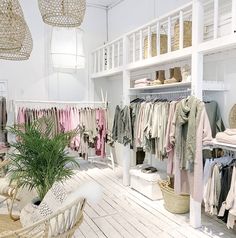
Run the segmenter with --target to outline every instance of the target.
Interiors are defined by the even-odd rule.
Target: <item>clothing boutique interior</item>
[[[70,238],[236,238],[236,42],[236,0],[26,0],[0,0],[0,238]]]

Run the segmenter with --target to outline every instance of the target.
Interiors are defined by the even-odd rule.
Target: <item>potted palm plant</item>
[[[66,149],[73,137],[77,134],[77,130],[71,131],[70,132],[56,133],[56,124],[50,119],[46,118],[42,118],[39,120],[35,121],[31,124],[26,126],[18,125],[9,129],[11,133],[15,134],[17,141],[11,145],[16,151],[10,155],[12,161],[10,171],[11,180],[16,182],[19,187],[25,187],[30,190],[35,189],[41,201],[55,182],[59,182],[69,178],[73,175],[73,168],[79,166],[78,162],[66,152]]]

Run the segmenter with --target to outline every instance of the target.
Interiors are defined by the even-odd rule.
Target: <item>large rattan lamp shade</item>
[[[18,1],[16,0],[0,0],[0,52],[6,52],[20,50],[23,41],[25,37],[26,31],[26,25],[23,14],[22,10]]]
[[[86,7],[86,0],[38,0],[39,6],[40,11],[44,22],[47,24],[54,26],[61,27],[79,27],[81,24],[84,18]]]
[[[26,26],[26,31],[25,38],[20,49],[16,51],[2,52],[0,52],[0,59],[10,60],[17,61],[25,60],[29,59],[30,56],[33,48],[33,43],[30,31],[27,25]]]
[[[25,60],[29,58],[32,50],[32,39],[30,31],[24,19],[24,15],[18,0],[0,0],[0,59],[15,60]]]

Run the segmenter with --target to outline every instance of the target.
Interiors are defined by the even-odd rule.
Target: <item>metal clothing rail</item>
[[[82,107],[95,105],[97,106],[101,105],[103,108],[107,109],[108,107],[108,102],[106,101],[51,101],[41,100],[43,101],[37,100],[14,100],[13,99],[12,104],[15,109],[16,112],[18,108],[18,107],[22,106],[22,105],[30,107],[28,108],[33,108],[33,107],[41,109],[43,108],[41,107],[46,108],[56,106],[60,107],[65,106],[78,106],[80,105]]]
[[[191,93],[191,89],[187,89],[185,90],[181,90],[171,91],[159,92],[139,93],[130,94],[131,96],[138,95],[164,95],[169,94],[169,95],[173,94],[184,93]]]
[[[108,102],[102,101],[45,101],[29,100],[16,100],[13,102],[18,103],[33,103],[38,104],[36,103],[42,104],[40,103],[49,104],[69,104],[67,105],[71,104],[75,105],[76,104],[104,104]]]

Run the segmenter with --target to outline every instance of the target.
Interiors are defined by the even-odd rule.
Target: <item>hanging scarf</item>
[[[195,158],[196,148],[196,141],[197,119],[197,113],[201,111],[198,110],[198,105],[200,105],[200,101],[194,97],[192,96],[188,98],[183,100],[177,105],[176,116],[176,155],[180,160],[180,169],[193,171],[193,167]]]

